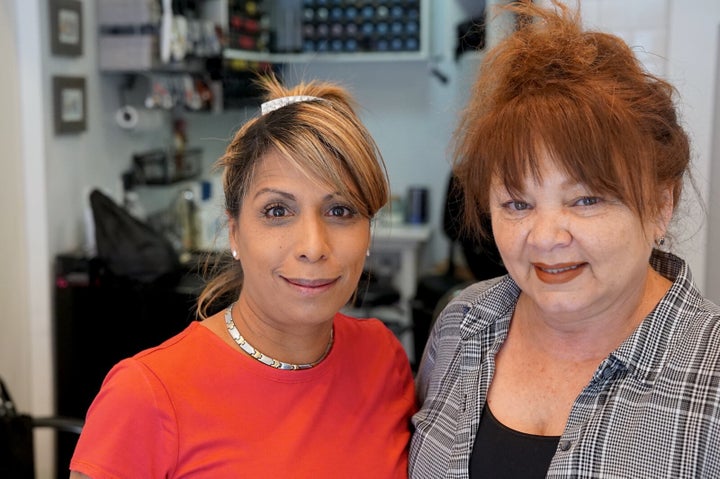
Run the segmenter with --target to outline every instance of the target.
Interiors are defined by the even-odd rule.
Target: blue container
[[[406,222],[410,224],[425,224],[428,220],[428,195],[429,197],[428,188],[424,187],[410,187],[408,191],[406,202]]]

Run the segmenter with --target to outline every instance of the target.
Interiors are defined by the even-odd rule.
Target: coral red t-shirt
[[[283,371],[270,368],[227,344],[197,322],[164,343],[120,362],[110,371],[90,409],[69,468],[95,478],[229,478],[252,477],[283,478],[407,478],[407,447],[410,435],[410,417],[415,411],[413,380],[406,354],[398,340],[379,320],[358,320],[339,314],[334,319],[335,342],[326,360],[309,370]]]

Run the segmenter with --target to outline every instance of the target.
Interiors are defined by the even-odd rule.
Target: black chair
[[[411,330],[411,325],[405,325],[397,320],[378,316],[373,310],[382,307],[391,307],[402,313],[403,307],[401,303],[401,294],[397,287],[392,283],[392,276],[371,268],[364,270],[358,283],[358,288],[352,304],[353,308],[359,309],[364,311],[364,316],[369,317],[376,316],[398,337]]]
[[[0,477],[7,479],[35,479],[34,448],[34,440],[33,433],[35,429],[46,428],[54,430],[58,435],[68,433],[76,436],[81,433],[84,421],[79,418],[56,416],[48,416],[36,417],[19,413],[4,383],[0,377]],[[57,475],[67,476],[69,470],[57,471]]]
[[[507,272],[503,265],[493,238],[473,238],[463,231],[462,222],[464,211],[464,198],[462,190],[455,176],[451,174],[449,178],[446,195],[446,202],[443,217],[443,230],[449,241],[448,261],[446,270],[440,274],[429,275],[419,278],[416,289],[416,294],[412,302],[412,312],[415,360],[418,365],[424,351],[432,324],[439,311],[437,306],[444,305],[458,292],[470,283],[503,275]],[[460,274],[458,266],[455,262],[457,248],[460,248],[471,277]],[[491,231],[489,215],[484,218],[486,231]]]

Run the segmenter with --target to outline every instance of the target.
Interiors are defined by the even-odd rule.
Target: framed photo
[[[52,78],[53,86],[54,120],[55,130],[56,134],[83,132],[86,128],[87,120],[87,103],[85,78],[81,77],[66,77],[56,76]]]
[[[51,48],[52,54],[66,56],[78,56],[82,54],[83,40],[82,29],[83,31],[82,18],[82,3],[78,0],[50,0]]]

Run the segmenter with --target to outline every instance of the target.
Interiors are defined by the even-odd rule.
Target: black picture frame
[[[78,0],[50,0],[51,48],[52,55],[69,56],[80,56],[83,52],[83,30],[82,3]]]
[[[74,77],[56,76],[52,78],[53,88],[54,124],[56,134],[75,133],[81,132],[86,130],[87,120],[87,105],[86,82],[84,77]]]

